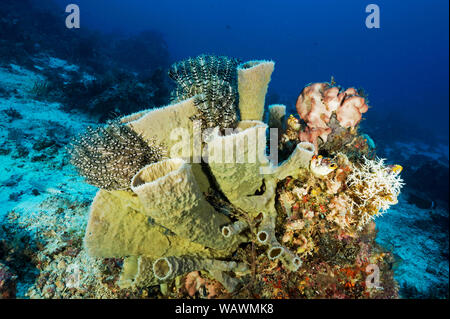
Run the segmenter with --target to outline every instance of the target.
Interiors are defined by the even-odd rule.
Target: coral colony
[[[397,298],[398,288],[393,278],[392,255],[375,244],[375,218],[395,204],[402,187],[401,166],[387,165],[375,155],[374,143],[367,135],[358,133],[358,125],[369,108],[363,93],[351,88],[344,90],[333,82],[310,84],[302,90],[296,104],[299,117],[292,115],[286,118],[286,107],[282,105],[267,106],[268,123],[263,122],[266,94],[275,63],[271,61],[251,61],[243,63],[232,58],[203,55],[173,64],[168,74],[176,83],[171,105],[145,110],[119,119],[79,137],[70,148],[72,163],[87,182],[100,188],[92,203],[84,243],[88,255],[99,258],[116,258],[124,260],[118,285],[122,288],[137,289],[159,285],[161,295],[170,298],[229,298]],[[275,142],[276,150],[284,160],[279,165],[266,155],[269,143],[272,150]],[[269,129],[278,129],[278,139],[267,139]],[[375,268],[379,269],[379,278],[367,279]],[[196,146],[201,148],[201,160],[194,160]],[[193,132],[199,128],[204,130],[199,141]]]

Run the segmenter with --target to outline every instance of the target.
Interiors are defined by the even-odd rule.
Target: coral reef
[[[314,83],[304,88],[298,98],[296,105],[296,109],[302,120],[306,123],[306,127],[299,131],[299,139],[302,141],[308,141],[314,144],[318,153],[323,144],[333,146],[333,140],[338,140],[347,144],[353,142],[355,129],[361,120],[363,113],[367,112],[368,106],[364,97],[360,96],[356,89],[352,88],[344,90],[341,89],[333,83]],[[342,149],[335,146],[327,149],[329,151],[333,149]]]
[[[211,249],[175,234],[144,213],[144,208],[138,197],[131,189],[132,176],[128,182],[129,190],[101,190],[93,202],[91,201],[98,189],[83,182],[70,165],[64,146],[87,126],[96,126],[93,117],[71,109],[70,113],[62,111],[63,105],[35,100],[30,91],[40,75],[15,65],[0,68],[0,86],[5,94],[0,96],[0,155],[4,176],[0,180],[0,263],[8,268],[7,278],[17,277],[14,282],[16,298],[448,298],[448,145],[380,140],[378,132],[365,125],[352,133],[350,129],[340,136],[354,138],[345,141],[328,139],[325,144],[319,141],[320,149],[316,157],[312,157],[308,167],[296,168],[291,176],[277,178],[274,203],[276,209],[275,238],[285,251],[298,255],[303,265],[294,272],[286,267],[289,264],[279,259],[269,260],[268,246],[260,243],[257,237],[264,216],[237,207],[222,192],[210,170],[206,152],[202,163],[192,163],[195,147],[186,140],[181,145],[191,145],[185,157],[169,150],[181,140],[171,140],[171,130],[179,128],[194,129],[190,118],[198,112],[193,98],[159,109],[145,110],[120,119],[148,142],[154,139],[167,142],[168,155],[172,159],[181,158],[186,161],[202,195],[195,197],[229,219],[225,226],[218,229],[221,237],[240,237],[243,241],[232,253]],[[397,205],[390,206],[388,213],[378,217],[378,213],[371,217],[364,226],[360,214],[365,208],[340,215],[346,206],[359,198],[351,192],[348,176],[364,170],[365,161],[381,162],[375,155],[375,144],[367,134],[357,133],[360,130],[377,137],[377,155],[407,168],[401,174],[406,183]],[[269,106],[269,127],[283,126],[279,157],[289,159],[299,143],[299,131],[304,123],[293,115],[282,121],[283,105]],[[161,281],[154,276],[153,264],[158,260],[196,260],[183,269],[189,273]],[[242,188],[244,198],[256,198],[265,202],[260,196],[272,188],[270,174],[265,174],[253,193]],[[263,136],[264,123],[241,122],[232,133],[235,134],[248,129]],[[380,268],[380,287],[366,288],[366,279],[374,264]],[[84,245],[89,218],[99,222],[93,233],[95,246]],[[399,171],[399,167],[382,164],[379,178]],[[223,141],[246,139],[254,133],[247,132]],[[51,60],[53,66],[64,65],[62,68],[76,68],[63,61]],[[368,178],[377,174],[364,173],[364,184],[381,180]],[[222,271],[219,264],[235,267],[233,271]],[[236,204],[245,205],[246,202],[227,194]],[[252,154],[252,148],[243,154],[242,161]],[[217,271],[203,263],[213,261]],[[376,217],[377,234],[373,228],[372,217]],[[260,140],[255,138],[255,159]],[[365,212],[376,213],[374,206]],[[239,163],[249,167],[251,163]],[[227,285],[231,277],[233,285]],[[219,147],[220,143],[209,143]]]
[[[386,166],[383,160],[369,158],[372,142],[369,137],[357,134],[357,126],[367,108],[364,98],[354,89],[343,90],[323,82],[304,88],[297,102],[297,108],[307,128],[291,115],[288,119],[285,131],[285,105],[269,106],[269,124],[284,133],[279,148],[288,158],[278,165],[266,154],[268,125],[262,122],[267,87],[274,68],[273,61],[252,61],[240,64],[234,59],[204,55],[174,64],[168,73],[177,83],[172,104],[161,108],[145,110],[122,118],[111,127],[102,128],[97,135],[90,133],[88,138],[81,139],[74,147],[83,150],[87,159],[72,151],[75,165],[80,158],[88,170],[78,170],[89,182],[100,188],[91,206],[84,244],[89,256],[97,258],[118,258],[124,261],[118,284],[123,289],[140,289],[159,284],[162,295],[218,297],[230,296],[277,297],[330,297],[341,298],[395,297],[398,291],[390,271],[386,270],[381,281],[384,292],[373,291],[366,287],[365,279],[373,267],[388,269],[390,256],[374,245],[375,231],[371,220],[396,203],[402,184],[399,165]],[[152,163],[138,160],[156,145],[163,145],[168,149],[167,159],[153,157]],[[92,149],[108,150],[107,169],[103,169],[102,157],[88,156]],[[198,118],[202,121],[201,127],[212,129],[197,142],[194,132]],[[124,139],[123,134],[133,137],[125,150],[118,147]],[[276,290],[270,290],[269,280],[277,280]],[[307,281],[314,277],[316,288],[311,289]],[[315,264],[319,272],[311,273],[309,266]],[[239,92],[239,104],[235,106],[235,95]],[[182,131],[181,142],[173,138],[180,135],[178,129]],[[195,154],[196,142],[202,154]]]

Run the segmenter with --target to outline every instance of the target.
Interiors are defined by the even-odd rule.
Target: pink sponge
[[[367,112],[368,108],[367,104],[365,102],[364,98],[359,96],[355,95],[345,99],[341,106],[337,109],[336,113],[337,119],[342,127],[349,128],[349,127],[354,128],[360,121],[362,117],[362,113]]]
[[[327,137],[332,131],[328,124],[334,112],[338,121],[341,126],[345,128],[354,128],[361,120],[362,114],[369,110],[364,98],[358,95],[356,89],[352,88],[342,91],[336,86],[332,86],[328,83],[314,83],[304,88],[297,99],[296,108],[299,115],[307,123],[307,128],[299,133],[300,140],[315,143],[317,151],[317,138],[320,137],[324,143],[327,141]]]

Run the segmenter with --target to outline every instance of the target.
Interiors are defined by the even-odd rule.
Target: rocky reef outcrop
[[[192,276],[210,281],[209,288],[241,296],[246,293],[273,298],[274,291],[268,291],[267,286],[257,288],[255,278],[264,278],[277,268],[284,281],[290,276],[298,280],[309,273],[306,264],[319,262],[331,272],[347,267],[347,281],[335,283],[333,294],[324,287],[320,294],[345,295],[338,287],[352,290],[352,297],[395,297],[397,289],[389,271],[382,274],[385,291],[371,289],[362,278],[376,268],[388,269],[389,255],[373,243],[374,235],[373,219],[395,204],[403,184],[400,177],[401,165],[385,165],[384,159],[376,159],[370,137],[358,133],[357,125],[368,108],[365,98],[354,89],[343,90],[334,84],[322,83],[305,87],[296,105],[303,123],[291,115],[285,124],[285,105],[269,106],[269,125],[263,122],[266,91],[275,65],[273,61],[258,60],[237,64],[234,60],[223,57],[201,56],[175,64],[169,72],[178,85],[172,104],[160,108],[141,111],[119,119],[120,124],[109,124],[103,128],[104,132],[119,132],[118,125],[133,133],[133,146],[142,145],[141,151],[118,147],[122,139],[118,133],[97,135],[98,142],[90,143],[90,133],[80,137],[74,145],[82,145],[81,152],[93,152],[97,156],[86,156],[79,152],[72,152],[73,162],[80,174],[92,182],[93,174],[86,173],[86,167],[96,172],[111,187],[99,190],[92,204],[84,244],[92,257],[124,259],[123,268],[119,283],[122,288],[176,285],[175,292],[189,291],[189,295],[195,294],[187,283]],[[163,158],[147,163],[135,159],[153,154],[146,144],[153,148],[156,142],[166,152]],[[301,289],[284,293],[295,297],[310,296],[305,282]],[[277,164],[278,152],[284,150],[289,153],[285,161]],[[270,155],[267,151],[269,128],[277,135],[269,142]],[[184,278],[186,285],[182,287],[178,278]],[[124,187],[124,178],[128,179],[129,187]],[[378,276],[374,286],[381,284]]]

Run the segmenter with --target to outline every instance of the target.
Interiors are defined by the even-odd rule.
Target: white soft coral
[[[393,170],[391,166],[386,166],[383,159],[376,158],[372,160],[364,157],[363,162],[360,166],[354,166],[347,178],[347,185],[355,206],[362,212],[360,225],[364,225],[370,220],[386,212],[390,206],[398,203],[397,198],[404,184],[402,179],[396,170]]]

